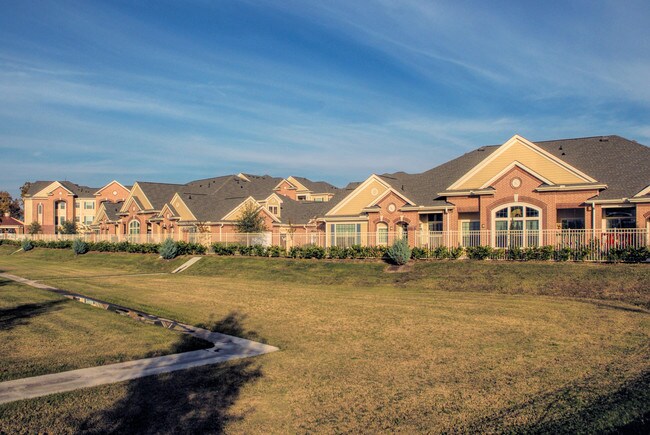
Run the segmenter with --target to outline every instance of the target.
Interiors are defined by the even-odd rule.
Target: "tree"
[[[237,232],[242,233],[260,233],[266,231],[266,227],[264,217],[260,214],[260,210],[258,205],[249,201],[242,209],[240,216],[236,223]]]
[[[63,234],[75,234],[77,233],[76,224],[72,221],[64,221],[64,222],[59,229],[59,232]]]
[[[22,213],[21,201],[19,199],[15,199],[6,191],[0,191],[0,216],[2,216],[6,213],[10,213],[11,216],[19,218],[21,217]]]
[[[28,233],[32,235],[40,233],[42,231],[42,227],[40,223],[36,221],[34,221],[29,225],[27,229]]]
[[[31,186],[31,183],[26,181],[20,189],[21,193],[21,197],[24,197],[27,193],[29,190]]]

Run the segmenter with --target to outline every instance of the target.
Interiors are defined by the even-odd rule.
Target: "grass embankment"
[[[281,348],[280,352],[249,360],[0,406],[0,418],[10,431],[19,428],[30,431],[45,427],[55,431],[101,430],[160,431],[227,431],[241,433],[424,431],[486,432],[495,431],[594,432],[612,430],[630,424],[642,424],[642,416],[650,411],[650,316],[647,312],[650,270],[646,265],[617,265],[453,262],[421,263],[405,274],[386,274],[381,263],[351,263],[206,257],[183,274],[102,278],[66,279],[49,265],[46,252],[27,260],[1,260],[0,268],[30,277],[29,266],[45,268],[50,282],[64,288],[193,323],[268,342]],[[137,270],[138,256],[120,256],[124,270]],[[88,259],[69,259],[72,271],[75,263]]]

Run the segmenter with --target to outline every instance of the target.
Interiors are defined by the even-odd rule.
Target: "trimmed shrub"
[[[217,255],[226,256],[230,256],[234,255],[237,251],[238,246],[236,245],[228,245],[221,243],[214,243],[212,246],[212,251]]]
[[[88,244],[82,240],[78,238],[73,241],[72,248],[73,252],[77,255],[82,255],[88,252],[89,248]]]
[[[424,259],[428,257],[428,248],[414,247],[411,251],[411,258],[415,260]]]
[[[22,240],[21,244],[21,248],[26,252],[32,250],[34,247],[31,240],[26,238]]]
[[[261,257],[266,257],[267,255],[267,249],[265,246],[258,244],[253,246],[253,255]]]
[[[406,239],[400,239],[395,242],[387,251],[387,256],[391,262],[397,265],[402,265],[406,264],[409,260],[411,256],[411,250]]]
[[[240,255],[245,256],[249,256],[253,254],[253,246],[241,245],[238,247],[238,251]]]
[[[450,257],[449,249],[445,246],[441,246],[434,248],[431,252],[431,257],[437,259],[446,259]]]
[[[572,249],[568,247],[565,247],[560,249],[556,249],[554,252],[554,259],[557,261],[567,261],[571,258],[572,250]]]
[[[268,247],[266,252],[269,257],[280,257],[284,251],[281,246],[273,245]]]
[[[159,251],[160,256],[164,259],[169,260],[175,258],[177,255],[178,249],[177,245],[170,237],[160,244]]]
[[[493,248],[490,246],[474,246],[470,247],[466,247],[465,250],[468,258],[474,260],[483,260],[491,258],[493,254]]]
[[[330,246],[327,251],[329,258],[336,259],[344,259],[348,257],[348,252],[347,248],[335,246]]]
[[[464,248],[460,246],[457,247],[449,249],[449,258],[455,260],[461,257],[462,256],[464,252]]]

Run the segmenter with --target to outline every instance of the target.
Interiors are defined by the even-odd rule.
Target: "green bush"
[[[170,237],[160,244],[159,251],[160,256],[164,259],[169,260],[175,258],[177,255],[178,249],[177,245]]]
[[[253,246],[253,255],[260,257],[264,257],[268,256],[267,253],[267,248],[261,244],[257,244]]]
[[[31,240],[26,238],[22,240],[21,245],[22,250],[26,252],[32,250],[34,247]]]
[[[468,258],[474,260],[484,260],[492,257],[493,252],[493,248],[489,246],[473,246],[469,247],[466,247],[465,250]]]
[[[72,248],[73,252],[77,255],[82,255],[88,252],[89,248],[88,244],[82,240],[78,238],[73,241]]]
[[[437,259],[446,259],[450,257],[450,253],[448,248],[445,246],[441,246],[434,248],[431,252],[431,257]]]
[[[240,255],[245,256],[249,256],[253,254],[253,246],[243,245],[241,245],[238,247],[238,251]]]
[[[462,256],[464,252],[464,248],[460,246],[457,247],[449,249],[449,258],[455,260],[461,257]]]
[[[267,248],[267,255],[270,257],[280,257],[284,251],[281,247],[276,245],[272,245]]]
[[[349,253],[348,252],[347,248],[343,247],[336,246],[332,246],[328,248],[327,253],[329,258],[336,259],[343,259],[347,258]]]
[[[389,260],[393,263],[397,265],[403,265],[407,263],[411,256],[411,250],[406,239],[401,239],[396,241],[387,251],[387,256]]]
[[[560,249],[556,249],[554,252],[554,259],[557,261],[567,261],[571,258],[572,250],[572,249],[568,247],[565,247]]]
[[[221,243],[214,243],[212,246],[212,251],[217,255],[226,256],[230,256],[234,255],[237,251],[237,245],[228,245]]]
[[[415,260],[424,259],[428,257],[428,248],[414,247],[411,251],[411,258]]]

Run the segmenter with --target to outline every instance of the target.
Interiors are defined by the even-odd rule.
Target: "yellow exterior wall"
[[[153,209],[152,205],[149,201],[146,196],[137,183],[133,186],[130,197],[131,196],[136,197],[145,209]]]
[[[30,198],[25,198],[24,201],[24,222],[27,226],[36,220],[34,217],[33,210],[34,205],[33,204],[33,200]]]
[[[362,210],[388,190],[387,187],[376,180],[374,180],[359,191],[352,194],[354,196],[339,209],[337,210],[335,214],[328,214],[328,216],[347,215],[355,215],[361,213]],[[372,195],[373,189],[376,189],[377,195]]]
[[[183,201],[177,196],[175,196],[172,201],[172,205],[179,214],[182,221],[183,220],[196,220],[195,216],[192,213]]]
[[[94,219],[97,210],[95,209],[96,203],[94,196],[93,198],[75,198],[74,202],[75,204],[75,223],[80,224],[84,224],[87,217],[91,218],[90,223]],[[91,209],[85,209],[85,203],[92,204],[93,208]],[[80,206],[77,209],[77,204]],[[77,222],[77,216],[79,219]]]
[[[546,157],[537,153],[521,143],[515,143],[500,155],[479,171],[459,186],[455,188],[459,190],[466,189],[477,189],[494,177],[511,164],[517,161],[555,184],[566,184],[581,183],[585,181]]]

